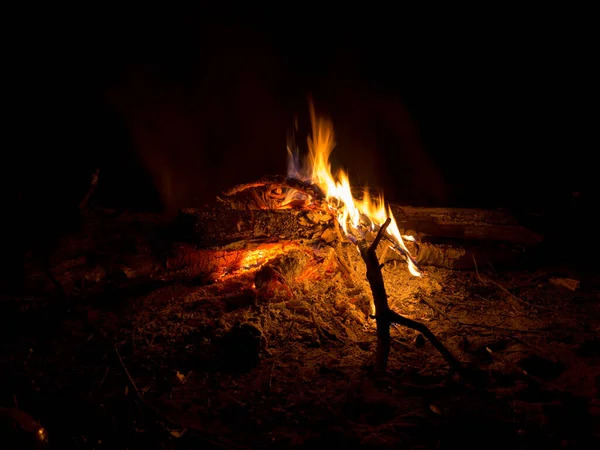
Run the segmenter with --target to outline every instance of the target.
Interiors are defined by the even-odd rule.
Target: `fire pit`
[[[82,229],[65,237],[44,264],[33,251],[26,256],[26,296],[3,303],[5,319],[23,330],[21,339],[3,341],[12,356],[2,362],[21,400],[11,407],[29,409],[57,442],[133,442],[137,447],[162,442],[177,448],[201,445],[217,448],[261,448],[320,445],[434,448],[453,445],[482,448],[525,448],[575,444],[583,438],[597,437],[599,361],[597,303],[572,274],[531,265],[542,238],[501,211],[409,207],[385,204],[383,197],[353,189],[346,173],[333,174],[328,159],[334,147],[333,124],[312,112],[313,135],[308,139],[308,159],[301,163],[297,148],[288,149],[289,173],[234,187],[220,195],[216,204],[202,209],[183,209],[174,222],[165,223],[159,216],[98,209],[82,209]],[[61,418],[52,413],[60,402],[70,408]]]

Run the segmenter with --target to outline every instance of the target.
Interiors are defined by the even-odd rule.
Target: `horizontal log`
[[[500,210],[489,210],[458,208],[425,208],[391,205],[392,211],[399,227],[407,232],[415,232],[419,239],[428,236],[443,237],[447,238],[483,241],[497,241],[527,245],[536,245],[544,241],[542,236],[522,226],[507,212]]]
[[[220,208],[207,209],[183,209],[175,221],[173,239],[194,243],[205,248],[221,248],[233,245],[234,247],[240,243],[262,243],[277,242],[283,240],[318,240],[326,228],[331,224],[332,216],[322,211],[306,211],[289,209],[277,210],[243,210]]]

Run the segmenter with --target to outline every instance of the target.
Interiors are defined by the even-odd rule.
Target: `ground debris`
[[[402,261],[387,261],[382,270],[391,308],[404,316],[425,323],[464,364],[483,370],[491,383],[478,391],[450,374],[448,365],[427,341],[421,344],[418,332],[401,327],[391,328],[392,348],[387,373],[375,376],[373,370],[376,339],[371,296],[364,274],[365,267],[355,247],[337,243],[334,236],[290,248],[262,265],[205,282],[176,279],[126,291],[116,282],[100,296],[83,297],[62,310],[53,306],[54,297],[34,296],[3,301],[4,336],[0,375],[6,388],[5,404],[14,404],[13,396],[45,426],[57,448],[94,448],[99,440],[114,448],[127,441],[131,448],[279,448],[321,446],[407,448],[574,448],[599,437],[597,424],[600,410],[596,399],[600,387],[599,302],[583,298],[584,283],[575,291],[554,286],[546,270],[494,272],[485,267],[463,272],[431,267],[424,277],[411,277]],[[83,325],[89,321],[113,340],[125,366],[145,400],[177,423],[164,428],[160,419],[140,410],[121,366],[110,361],[108,349]],[[73,266],[105,267],[104,261],[73,260]],[[342,267],[335,255],[342,248],[346,267]],[[17,339],[8,331],[17,327],[22,331]],[[59,403],[66,412],[60,418],[55,412]],[[115,275],[107,269],[102,276]]]

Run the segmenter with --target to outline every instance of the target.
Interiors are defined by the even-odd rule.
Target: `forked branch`
[[[414,329],[422,333],[442,355],[452,368],[464,376],[466,372],[460,363],[431,331],[423,324],[404,317],[393,311],[389,308],[387,295],[381,270],[382,266],[379,262],[376,252],[377,247],[392,219],[388,218],[379,230],[373,243],[369,246],[365,240],[358,241],[358,245],[362,258],[366,265],[366,275],[372,292],[375,308],[375,318],[377,322],[377,333],[378,337],[376,359],[376,370],[382,372],[386,370],[390,351],[390,326],[395,323]]]

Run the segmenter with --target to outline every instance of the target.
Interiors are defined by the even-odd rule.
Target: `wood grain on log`
[[[542,243],[543,237],[522,226],[509,214],[500,210],[489,210],[458,208],[424,208],[390,205],[399,228],[408,231],[415,231],[419,237],[428,236],[485,241],[499,241],[517,244],[534,245]]]
[[[220,248],[242,242],[277,242],[283,240],[318,240],[326,228],[331,224],[332,216],[321,211],[304,211],[288,209],[282,210],[234,210],[222,208],[213,208],[209,209],[188,209],[182,210],[177,220],[178,237],[206,248]]]

